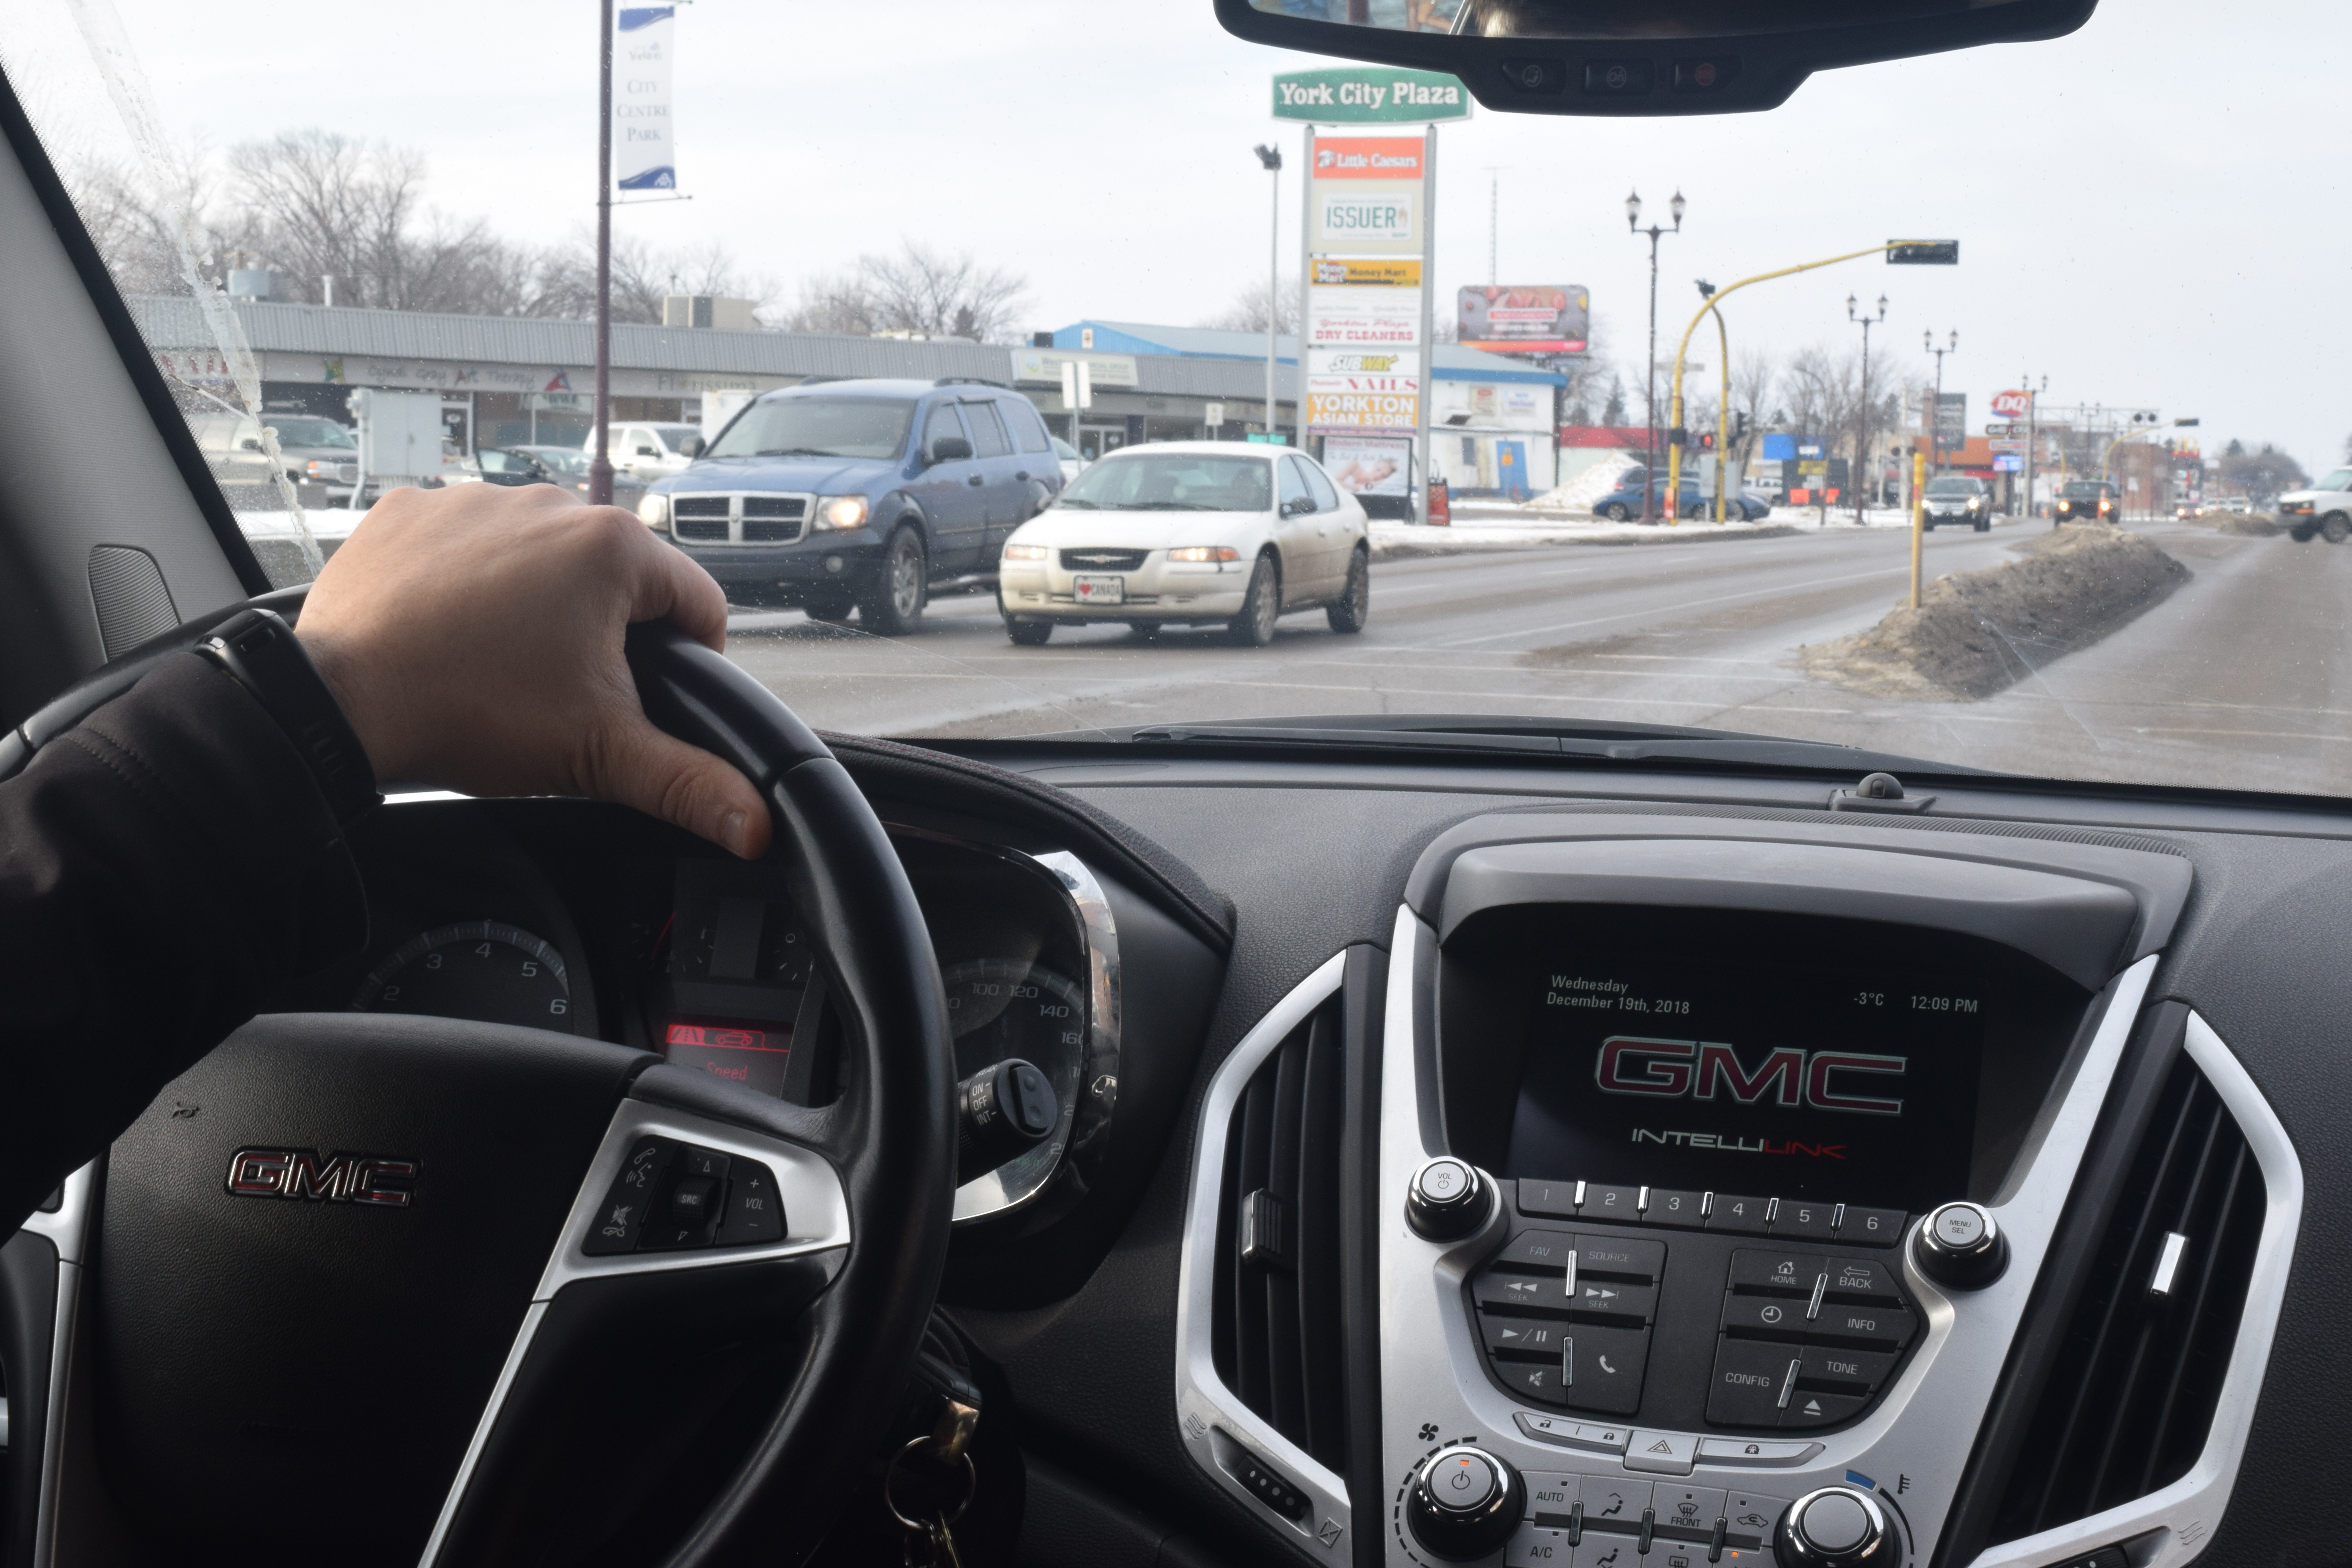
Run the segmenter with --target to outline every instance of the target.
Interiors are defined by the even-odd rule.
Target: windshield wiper
[[[1138,510],[1141,511],[1177,510],[1206,511],[1220,510],[1203,503],[1194,503],[1172,500],[1121,503],[1116,505],[1112,510]]]
[[[1073,509],[1099,510],[1097,503],[1082,499],[1071,498],[1066,495],[1055,502],[1057,507]]]
[[[801,455],[834,458],[844,456],[831,450],[798,447],[780,449],[763,449],[758,455],[762,457],[776,456],[796,456]]]
[[[1512,716],[1364,714],[1143,726],[1124,732],[1129,742],[1193,744],[1275,749],[1360,749],[1565,756],[1612,762],[1703,762],[1796,768],[1990,775],[1996,772],[1858,748],[1842,743],[1690,727],[1600,721],[1556,721]]]

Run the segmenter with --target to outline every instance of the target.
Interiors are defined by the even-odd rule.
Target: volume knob
[[[1429,1160],[1416,1171],[1407,1189],[1406,1217],[1411,1229],[1425,1239],[1443,1242],[1461,1239],[1476,1232],[1486,1224],[1493,1207],[1493,1184],[1467,1162],[1446,1155]]]
[[[1473,1445],[1454,1445],[1434,1454],[1417,1470],[1407,1499],[1406,1520],[1416,1541],[1433,1555],[1452,1562],[1469,1562],[1490,1555],[1505,1547],[1519,1522],[1526,1497],[1525,1484],[1510,1463]]]
[[[1774,1534],[1778,1563],[1787,1568],[1889,1568],[1900,1559],[1900,1547],[1882,1507],[1869,1494],[1845,1487],[1820,1489],[1797,1500],[1784,1514]]]

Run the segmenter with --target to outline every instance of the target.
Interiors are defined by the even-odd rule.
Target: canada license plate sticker
[[[1124,576],[1080,574],[1074,577],[1074,597],[1081,605],[1118,605],[1125,602]]]

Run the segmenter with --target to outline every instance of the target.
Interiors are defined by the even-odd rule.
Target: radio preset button
[[[1522,1213],[1531,1216],[1572,1217],[1577,1214],[1576,1193],[1579,1184],[1572,1182],[1548,1182],[1522,1178],[1518,1183],[1518,1205]]]
[[[1834,1222],[1838,1205],[1813,1199],[1780,1198],[1772,1218],[1771,1232],[1776,1237],[1788,1236],[1826,1240],[1835,1235]]]
[[[1714,1193],[1708,1195],[1706,1228],[1716,1231],[1762,1236],[1769,1233],[1769,1215],[1771,1205],[1769,1198]]]
[[[1644,1223],[1652,1226],[1678,1228],[1701,1228],[1704,1225],[1704,1194],[1698,1191],[1651,1188],[1649,1194],[1649,1202],[1643,1215]]]
[[[1639,1202],[1642,1189],[1634,1186],[1588,1183],[1584,1184],[1582,1200],[1578,1208],[1579,1218],[1633,1224],[1640,1223],[1643,1217]]]
[[[1843,1205],[1835,1234],[1838,1240],[1866,1245],[1893,1247],[1901,1239],[1907,1216],[1906,1211]]]

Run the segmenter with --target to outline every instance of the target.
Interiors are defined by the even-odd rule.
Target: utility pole
[[[1930,442],[1931,460],[1928,471],[1930,478],[1940,472],[1941,452],[1941,371],[1944,355],[1957,350],[1957,329],[1949,331],[1947,345],[1939,348],[1934,342],[1932,330],[1923,332],[1923,341],[1926,350],[1933,354],[1936,360],[1935,403],[1930,420]]]
[[[589,503],[601,506],[613,504],[613,467],[609,457],[611,215],[612,198],[612,74],[614,24],[613,0],[601,0],[600,73],[595,322],[594,450],[589,470]]]
[[[1658,244],[1665,230],[1654,223],[1644,232],[1638,224],[1642,205],[1638,193],[1630,193],[1625,204],[1630,231],[1638,236],[1645,232],[1651,242],[1648,355],[1645,374],[1645,449],[1643,523],[1652,521],[1656,502],[1654,476],[1658,431],[1655,404]],[[1678,234],[1686,205],[1685,199],[1677,189],[1669,205],[1674,223],[1672,232]],[[1679,501],[1678,494],[1668,500],[1669,512]]]
[[[1854,514],[1857,526],[1864,521],[1864,505],[1869,488],[1874,488],[1874,479],[1866,479],[1864,471],[1867,467],[1867,448],[1870,434],[1872,405],[1869,374],[1869,337],[1871,326],[1884,321],[1888,301],[1883,294],[1877,299],[1875,317],[1857,311],[1857,298],[1850,293],[1847,302],[1849,320],[1863,327],[1863,346],[1854,451],[1854,470],[1849,476],[1854,490]]]
[[[1498,253],[1499,166],[1488,166],[1486,170],[1490,177],[1489,287],[1499,286]]]
[[[2028,434],[2021,468],[2024,489],[2021,516],[2029,519],[2033,515],[2033,468],[2038,443],[2037,425],[2038,395],[2046,389],[2047,376],[2042,377],[2037,388],[2030,375],[2021,378],[2020,387],[2026,394]]]
[[[1265,429],[1270,436],[1276,430],[1276,392],[1279,289],[1278,284],[1279,183],[1282,157],[1278,147],[1270,143],[1256,146],[1254,151],[1272,180],[1273,194],[1269,239],[1269,275],[1266,332]],[[1305,353],[1301,346],[1301,384],[1303,387]]]

